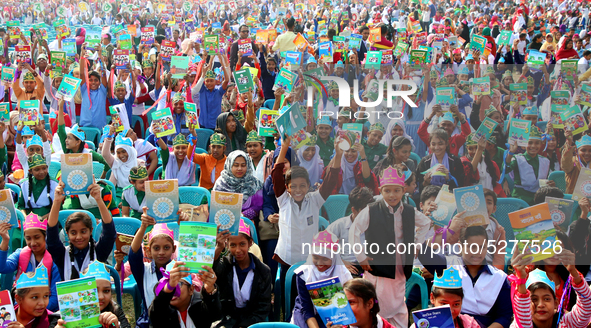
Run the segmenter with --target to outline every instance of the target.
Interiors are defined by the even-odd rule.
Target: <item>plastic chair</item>
[[[255,225],[254,225],[253,221],[248,218],[244,217],[241,217],[244,222],[249,226],[252,239],[253,239],[254,243],[258,245],[258,236]]]
[[[417,154],[413,152],[411,152],[409,159],[410,157],[410,159],[415,161],[417,164],[417,166],[419,162],[420,164],[421,158],[421,157]]]
[[[281,289],[282,287],[280,282],[281,274],[281,265],[278,265],[275,279],[274,288],[274,295],[277,295],[277,299],[275,299],[274,304],[274,312],[275,320],[279,320],[282,309],[281,295]]]
[[[416,208],[416,204],[412,198],[410,197],[408,197],[408,199],[409,205],[410,205]]]
[[[421,299],[421,305],[422,309],[428,308],[429,300],[429,295],[426,282],[425,282],[424,278],[415,272],[412,272],[412,274],[406,282],[405,298],[409,298],[408,297],[412,289],[416,285],[418,285],[420,289]]]
[[[563,171],[554,171],[549,174],[548,179],[555,182],[557,188],[558,188],[564,193],[566,190],[565,172]]]
[[[171,223],[167,223],[168,228],[172,230],[174,233],[175,240],[178,240],[179,236],[179,224],[176,222],[169,222]]]
[[[87,140],[85,141],[88,146],[88,148],[90,148],[92,150],[96,151],[96,144],[95,146],[94,142]]]
[[[113,221],[115,225],[116,232],[131,235],[135,235],[136,231],[141,227],[141,221],[137,219],[128,217],[113,217]],[[102,220],[93,230],[93,237],[96,242],[99,238],[102,231]]]
[[[86,140],[92,141],[96,144],[98,144],[100,140],[100,136],[102,135],[102,131],[100,129],[93,127],[81,127],[79,128],[85,132]]]
[[[196,155],[197,154],[208,153],[207,150],[206,150],[202,148],[196,147],[194,151]]]
[[[286,274],[285,279],[285,288],[284,293],[285,297],[284,318],[286,322],[289,322],[291,317],[292,311],[293,310],[292,305],[293,304],[291,292],[292,290],[292,284],[295,283],[296,276],[294,271],[306,262],[302,261],[297,263],[296,263],[290,267]],[[295,296],[293,298],[295,301]]]
[[[161,175],[162,177],[162,166],[159,167],[155,170],[153,180],[160,180],[162,179]]]
[[[538,128],[540,129],[542,133],[545,133],[547,125],[547,121],[540,121],[536,123]]]
[[[61,169],[61,162],[53,161],[51,161],[48,171],[49,174],[51,179],[57,180],[57,178],[58,174]]]
[[[15,184],[9,183],[7,183],[5,184],[6,188],[7,188],[15,192],[17,196],[17,203],[20,197],[21,191],[21,190],[20,186]],[[19,212],[18,210],[17,212]]]
[[[326,200],[323,206],[327,214],[329,222],[331,223],[337,220],[342,217],[344,217],[348,206],[349,206],[349,202],[348,195],[330,195]],[[322,214],[322,212],[319,213]]]
[[[515,240],[515,236],[508,214],[509,213],[525,208],[529,207],[529,204],[524,201],[520,199],[514,198],[498,198],[497,203],[497,209],[494,216],[504,229],[505,229],[507,246],[506,249],[505,263],[511,259],[512,255],[512,251],[514,246],[511,240]]]
[[[252,328],[297,328],[299,327],[295,325],[287,322],[260,322],[250,326]]]
[[[328,219],[327,221],[324,217],[320,216],[319,219],[319,232],[326,230],[329,224]]]
[[[196,206],[201,205],[205,196],[209,205],[212,194],[206,189],[202,187],[190,186],[181,186],[178,188],[179,194],[179,203],[190,204]]]
[[[133,115],[130,128],[136,132],[138,136],[143,136],[145,132],[144,123],[144,122],[143,118],[137,115]],[[140,126],[140,132],[142,133],[137,133],[136,129],[135,128],[137,125],[138,123]]]
[[[76,209],[78,210],[62,210],[59,212],[59,216],[58,220],[60,225],[61,225],[63,232],[64,230],[65,241],[64,245],[66,246],[69,245],[69,239],[66,232],[65,225],[68,216],[74,213],[81,212],[86,214],[91,218],[93,231],[96,229],[97,225],[96,219],[94,215],[90,212],[85,210],[80,210]]]
[[[213,130],[202,128],[196,130],[197,137],[196,148],[198,148],[207,149],[207,145],[210,137],[214,132]]]
[[[106,266],[110,273],[111,278],[114,280],[113,285],[114,283],[117,300],[117,301],[120,306],[122,306],[121,289],[121,279],[119,274],[115,269],[115,268],[109,265],[106,265]]]
[[[263,107],[267,108],[272,109],[274,108],[275,100],[276,99],[269,99],[264,102]]]
[[[93,161],[93,172],[95,179],[101,179],[104,171],[104,166],[102,163]]]

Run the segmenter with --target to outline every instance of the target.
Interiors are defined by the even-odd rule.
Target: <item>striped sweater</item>
[[[572,311],[563,315],[558,328],[583,328],[587,327],[591,320],[591,291],[583,276],[581,274],[582,282],[580,285],[572,285],[578,295],[576,304],[573,308]],[[515,320],[519,320],[521,324],[521,328],[533,328],[532,313],[530,307],[531,301],[529,289],[526,294],[523,294],[516,292],[513,299],[513,304],[515,315],[515,319],[509,328],[520,328]]]

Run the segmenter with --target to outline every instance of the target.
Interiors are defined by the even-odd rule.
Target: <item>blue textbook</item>
[[[474,186],[453,189],[457,208],[457,213],[460,213],[465,210],[466,212],[463,216],[468,227],[489,224],[489,220],[487,208],[484,193],[484,189],[482,185],[478,185]]]
[[[306,284],[309,294],[320,317],[326,326],[329,321],[334,325],[349,325],[357,322],[352,310],[338,277],[332,277],[319,281]]]
[[[435,307],[416,311],[412,313],[413,318],[416,328],[453,328],[455,327],[452,314],[451,309],[449,305],[445,305],[443,306]]]

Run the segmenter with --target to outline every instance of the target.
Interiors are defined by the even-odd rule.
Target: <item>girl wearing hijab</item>
[[[536,34],[533,39],[529,46],[529,49],[538,50],[539,52],[541,48],[543,44],[542,45],[543,40],[543,36],[540,32],[539,34]]]
[[[491,55],[496,56],[497,48],[495,40],[491,35],[491,30],[489,27],[485,27],[482,32],[482,36],[487,39],[487,43],[490,43],[492,47],[491,48]]]
[[[254,167],[251,158],[244,151],[236,150],[229,154],[225,162],[223,170],[214,185],[213,190],[225,192],[239,193],[243,194],[242,214],[252,220],[258,217],[258,212],[262,209],[263,201],[262,192],[263,184],[254,176]]]
[[[552,34],[551,33],[547,33],[549,34],[546,34],[546,39],[545,41],[540,48],[540,51],[543,52],[554,53],[556,50],[556,42]]]
[[[226,146],[225,153],[226,155],[235,150],[245,150],[246,148],[245,144],[248,133],[254,126],[254,115],[247,115],[247,119],[245,123],[246,129],[242,125],[231,112],[227,112],[220,114],[216,120],[216,130],[219,130],[226,138]],[[249,106],[249,111],[254,109],[254,107]]]
[[[297,288],[298,294],[295,301],[295,306],[292,313],[291,322],[299,327],[304,328],[313,327],[326,328],[324,321],[320,317],[314,308],[314,304],[305,284],[322,280],[333,277],[338,277],[342,285],[353,278],[339,255],[332,251],[337,249],[338,242],[337,237],[333,234],[326,231],[322,231],[313,238],[313,244],[310,248],[312,253],[308,255],[306,263],[301,266],[295,271]]]
[[[320,156],[320,147],[314,142],[314,146],[305,146],[298,149],[297,154],[299,165],[303,167],[308,171],[311,187],[314,188],[316,183],[320,182],[321,177],[324,167],[324,163]]]
[[[382,160],[377,163],[372,172],[377,176],[382,176],[382,171],[390,166],[394,166],[396,164],[402,164],[411,171],[415,172],[418,163],[411,159],[410,158],[412,143],[409,139],[403,136],[396,136],[391,140],[386,153],[386,157]]]
[[[344,153],[341,159],[341,169],[339,181],[331,194],[343,194],[348,195],[357,186],[363,187],[365,186],[372,190],[374,195],[379,195],[379,183],[376,176],[369,167],[364,147],[360,143],[356,143],[347,150]],[[323,180],[327,180],[329,171],[327,168],[333,167],[329,164],[324,170],[322,174]],[[334,157],[331,162],[335,160]]]
[[[571,39],[566,39],[562,44],[560,48],[556,53],[556,60],[557,62],[562,59],[579,59],[579,56],[576,50],[574,49],[573,44],[573,40]]]
[[[115,184],[117,199],[120,199],[124,188],[130,185],[129,176],[131,168],[132,168],[138,165],[137,152],[131,139],[124,137],[120,134],[115,140],[115,157],[111,153],[111,144],[116,133],[114,128],[111,124],[110,133],[105,140],[102,150],[102,154],[104,158],[111,167],[111,171],[112,173],[109,180]]]
[[[402,119],[394,119],[389,122],[384,138],[382,138],[381,143],[387,146],[391,144],[392,139],[394,139],[398,136],[402,136],[409,140],[410,140],[412,147],[411,151],[415,151],[416,147],[413,139],[406,131],[406,125]]]

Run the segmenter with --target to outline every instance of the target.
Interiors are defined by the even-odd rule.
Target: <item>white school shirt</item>
[[[338,239],[340,244],[345,245],[349,245],[342,249],[341,250],[341,257],[344,261],[351,262],[356,262],[355,254],[350,247],[349,239],[349,232],[353,222],[350,214],[349,216],[343,217],[330,224],[325,230],[334,234]]]

